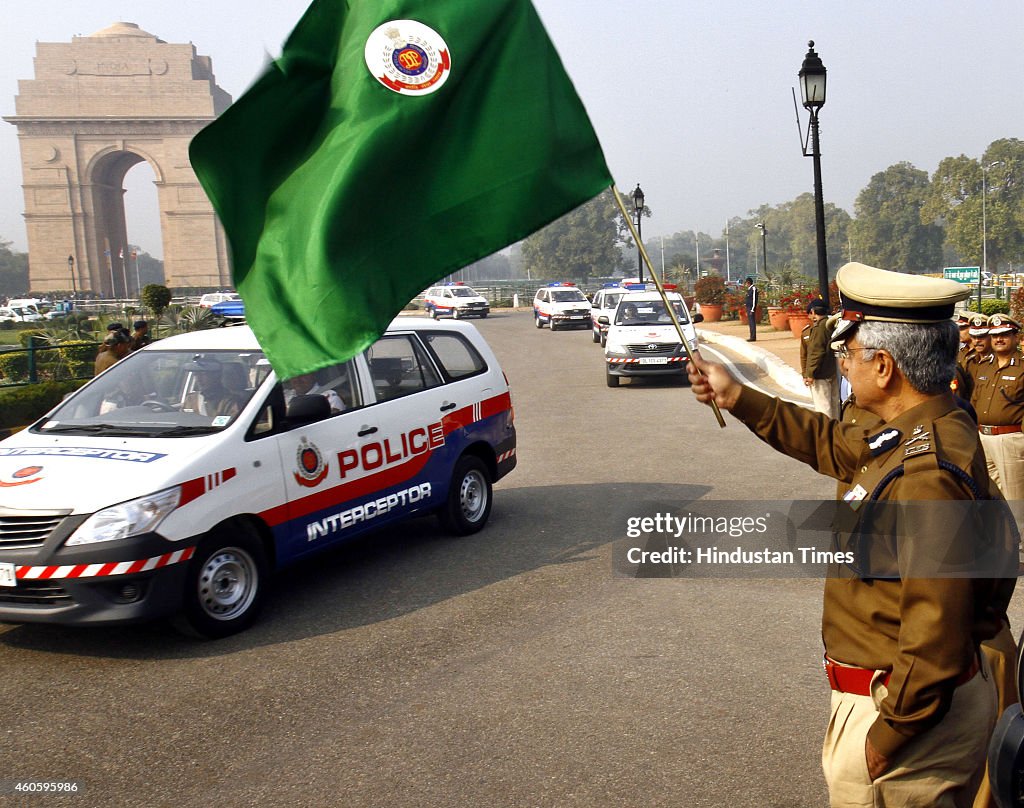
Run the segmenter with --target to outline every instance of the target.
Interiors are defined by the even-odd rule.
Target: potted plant
[[[695,285],[695,297],[705,321],[714,322],[721,320],[724,308],[726,291],[725,283],[722,277],[716,274],[709,274],[699,279]]]
[[[799,338],[805,326],[811,321],[806,311],[807,305],[818,296],[813,292],[798,289],[794,289],[787,294],[780,297],[780,305],[787,314],[787,325],[793,335]]]

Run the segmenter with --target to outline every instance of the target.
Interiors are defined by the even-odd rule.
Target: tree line
[[[945,266],[987,266],[995,275],[1024,267],[1024,140],[1003,139],[992,142],[979,160],[963,156],[944,158],[932,176],[907,162],[899,162],[874,175],[855,200],[853,215],[831,203],[825,203],[826,239],[830,276],[847,260],[913,273],[938,273]],[[703,274],[716,249],[732,279],[765,273],[787,284],[818,277],[813,195],[807,192],[786,203],[761,206],[731,219],[719,235],[684,230],[662,239],[643,239],[657,270],[663,261],[669,278],[696,277],[698,260]],[[522,273],[537,278],[567,278],[581,283],[590,278],[636,273],[636,246],[609,190],[523,241],[521,251]],[[627,212],[632,210],[632,199],[622,196]]]

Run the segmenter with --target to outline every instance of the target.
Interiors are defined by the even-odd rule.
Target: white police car
[[[586,297],[574,284],[566,282],[556,282],[540,288],[536,293],[533,304],[535,324],[538,329],[548,324],[551,331],[562,328],[585,328],[591,325],[591,303]]]
[[[600,317],[611,319],[619,301],[629,290],[623,283],[607,284],[595,293],[592,302],[591,315],[592,333],[593,343],[600,343],[603,348],[608,326],[599,322]]]
[[[598,321],[607,327],[605,347],[606,382],[609,387],[618,387],[622,377],[641,376],[687,375],[687,356],[676,329],[659,293],[646,291],[629,292],[621,297],[612,318],[601,316]],[[699,313],[691,319],[683,297],[675,291],[667,291],[666,296],[680,324],[691,350],[697,350],[698,340],[693,323],[703,321]]]
[[[491,511],[492,485],[516,466],[516,437],[509,387],[495,356],[474,327],[464,323],[436,323],[424,318],[397,318],[378,342],[349,362],[279,384],[249,327],[205,330],[160,340],[114,365],[30,427],[0,443],[0,621],[70,624],[127,623],[180,613],[191,630],[207,637],[225,636],[247,627],[257,616],[271,570],[311,556],[361,533],[418,514],[436,513],[451,532],[467,535],[483,528]]]
[[[461,282],[455,282],[432,287],[424,293],[424,305],[428,315],[435,319],[442,316],[450,316],[456,319],[473,316],[484,318],[489,315],[489,305],[487,300],[470,287]]]

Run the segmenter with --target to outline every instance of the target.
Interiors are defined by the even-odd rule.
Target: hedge
[[[60,402],[66,394],[79,388],[88,380],[69,380],[57,382],[46,382],[8,389],[0,391],[0,428],[22,427],[35,421]]]
[[[1006,314],[1010,314],[1010,305],[1008,301],[988,298],[984,298],[981,302],[981,313],[988,316],[998,313]],[[969,304],[969,311],[977,311],[977,300],[972,300]]]

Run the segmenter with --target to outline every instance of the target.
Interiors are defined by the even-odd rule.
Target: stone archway
[[[145,159],[155,173],[166,279],[170,287],[223,287],[231,284],[226,244],[221,227],[188,161],[190,138],[230,105],[230,96],[216,85],[210,58],[198,55],[193,44],[168,44],[132,23],[118,22],[88,37],[75,36],[70,43],[37,43],[34,79],[20,82],[15,115],[4,119],[17,126],[21,147],[31,290],[89,290],[107,297],[136,297],[124,213],[124,177],[130,168]]]

